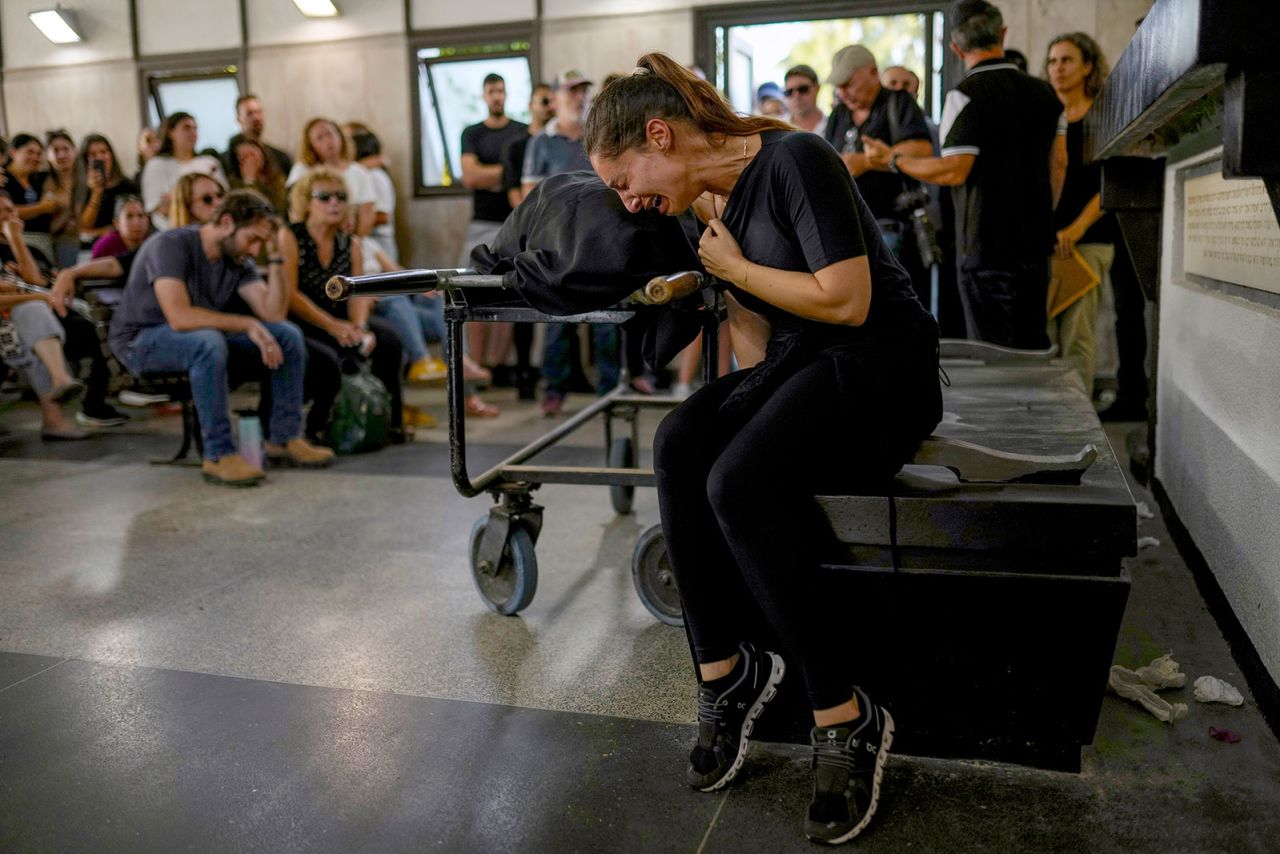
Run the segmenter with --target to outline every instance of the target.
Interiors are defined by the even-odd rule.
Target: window
[[[830,70],[831,58],[841,47],[861,43],[876,56],[880,69],[899,64],[915,72],[921,80],[920,104],[936,120],[940,119],[942,74],[945,53],[943,4],[934,2],[843,2],[836,4],[819,1],[775,6],[713,7],[697,11],[695,24],[699,63],[739,112],[754,112],[756,87],[771,81],[783,86],[785,70],[796,64],[809,64],[823,79]],[[835,96],[832,86],[823,86],[821,109],[829,112]],[[866,13],[858,16],[859,6],[866,8]]]
[[[224,150],[230,138],[238,132],[235,104],[242,91],[239,64],[212,64],[207,60],[197,65],[180,64],[149,65],[142,68],[143,85],[148,124],[156,128],[167,115],[177,112],[188,112],[195,118],[198,131],[197,150],[211,149]]]
[[[421,41],[413,47],[416,62],[415,99],[416,114],[415,137],[419,156],[416,166],[418,195],[467,192],[461,183],[460,151],[462,130],[485,119],[488,111],[482,97],[483,79],[491,73],[504,77],[506,93],[506,115],[515,120],[529,122],[528,105],[532,92],[531,41],[527,34],[471,39],[445,47],[429,46]]]

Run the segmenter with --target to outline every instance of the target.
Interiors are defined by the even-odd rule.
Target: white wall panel
[[[302,15],[292,0],[249,0],[249,45],[273,45],[331,41],[402,32],[404,24],[404,9],[402,0],[334,0],[342,14],[333,18],[308,18]]]
[[[145,56],[235,48],[239,48],[241,41],[239,0],[201,0],[197,3],[168,0],[136,0],[137,4],[140,53]]]
[[[413,0],[411,10],[412,28],[416,30],[429,30],[468,26],[479,26],[504,22],[533,20],[537,9],[534,0],[491,0],[473,5],[452,0]]]
[[[1275,523],[1275,508],[1280,505],[1280,443],[1275,442],[1280,419],[1280,311],[1238,297],[1215,292],[1185,279],[1175,266],[1176,212],[1181,203],[1175,180],[1178,168],[1218,156],[1221,150],[1168,167],[1166,174],[1160,292],[1156,474],[1274,680],[1280,677],[1280,528]]]
[[[542,76],[549,81],[559,69],[570,67],[577,68],[599,83],[609,72],[629,73],[634,67],[636,59],[645,52],[656,50],[666,52],[681,63],[691,63],[693,59],[693,23],[691,11],[629,16],[622,27],[617,17],[549,20],[544,23],[541,46]]]
[[[51,0],[3,0],[0,4],[0,27],[2,31],[5,68],[10,69],[81,64],[132,58],[128,0],[79,0],[66,4],[75,10],[84,41],[73,45],[56,45],[48,41],[27,17],[28,12],[51,8],[56,4]]]
[[[110,139],[125,171],[131,175],[136,169],[136,140],[140,127],[136,72],[131,61],[65,67],[7,71],[4,80],[4,93],[10,135],[24,131],[42,135],[47,129],[66,128],[78,142],[90,131],[102,133]]]
[[[642,15],[659,12],[685,11],[691,13],[694,6],[710,6],[741,2],[741,0],[701,0],[695,3],[688,0],[544,0],[543,11],[545,20],[571,18],[625,15]],[[615,22],[615,26],[622,28],[629,26],[629,22]]]
[[[400,34],[333,43],[251,48],[247,63],[253,86],[266,108],[266,139],[296,156],[302,128],[312,116],[323,116],[339,121],[357,120],[366,123],[378,135],[391,164],[390,170],[397,193],[397,230],[402,257],[406,264],[448,266],[456,262],[470,214],[469,198],[413,199],[412,108],[410,98],[410,64],[406,37]]]

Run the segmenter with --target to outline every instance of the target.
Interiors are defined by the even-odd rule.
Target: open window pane
[[[926,86],[936,83],[927,76],[926,57],[925,14],[912,13],[854,18],[824,19],[724,27],[724,42],[718,40],[716,79],[720,82],[735,109],[744,112],[755,111],[754,94],[759,84],[770,81],[783,85],[785,71],[795,64],[809,64],[824,79],[830,70],[832,57],[843,46],[860,43],[871,51],[881,69],[894,65],[901,65],[915,72]],[[824,87],[823,98],[836,98],[832,87]],[[819,105],[826,111],[832,106],[829,102]]]
[[[507,98],[505,112],[511,119],[529,122],[528,104],[532,91],[532,76],[527,54],[498,56],[476,56],[484,47],[447,51],[426,49],[419,52],[419,102],[421,106],[421,162],[424,187],[448,187],[460,184],[461,135],[464,128],[485,119],[488,112],[482,96],[484,78],[491,73],[504,77]],[[512,45],[502,44],[505,50],[510,52]]]
[[[235,103],[241,92],[236,75],[228,74],[194,79],[173,79],[153,78],[151,82],[151,115],[154,122],[158,125],[163,116],[180,111],[190,113],[196,119],[198,131],[197,150],[211,148],[221,151],[225,149],[230,138],[239,131],[235,114]]]

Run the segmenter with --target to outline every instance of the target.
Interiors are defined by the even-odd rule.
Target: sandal
[[[487,403],[475,394],[466,399],[464,410],[466,415],[484,418],[490,418],[500,416],[500,411],[497,407]]]

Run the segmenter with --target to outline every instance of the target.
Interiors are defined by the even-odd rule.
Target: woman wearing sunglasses
[[[392,443],[403,442],[401,381],[402,343],[389,322],[373,314],[374,298],[355,298],[340,302],[329,299],[324,286],[333,275],[349,275],[364,268],[361,243],[345,230],[350,199],[343,175],[320,166],[305,173],[292,187],[290,212],[293,222],[279,230],[279,243],[290,294],[290,319],[300,327],[306,344],[305,397],[313,402],[306,421],[306,435],[313,441],[322,441],[340,386],[343,361],[368,357],[372,373],[383,383],[391,397]]]
[[[211,221],[226,191],[221,182],[212,176],[198,173],[190,173],[179,178],[171,192],[171,200],[168,218],[168,228],[178,228],[193,225],[201,225]]]

